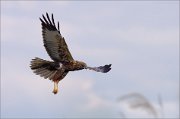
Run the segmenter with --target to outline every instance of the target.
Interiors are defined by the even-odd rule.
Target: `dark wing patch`
[[[46,12],[46,17],[43,15],[42,14],[43,19],[40,18],[41,23],[42,27],[42,32],[44,45],[47,52],[51,58],[52,59],[56,62],[62,62],[60,63],[72,61],[73,59],[73,58],[71,54],[65,41],[64,37],[61,36],[59,28],[59,21],[58,24],[58,30],[56,27],[54,20],[53,13],[52,16],[52,22],[48,14]],[[47,20],[46,18],[47,16]]]

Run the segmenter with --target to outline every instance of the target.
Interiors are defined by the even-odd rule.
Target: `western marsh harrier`
[[[73,71],[85,69],[93,70],[97,72],[107,73],[107,72],[111,70],[111,64],[103,66],[97,67],[91,67],[87,66],[87,64],[81,61],[74,60],[70,52],[63,36],[61,35],[59,27],[59,21],[56,28],[53,15],[52,13],[51,20],[48,14],[46,12],[46,18],[43,14],[42,17],[40,19],[42,27],[42,33],[44,46],[48,54],[53,61],[48,61],[35,57],[37,58],[32,59],[30,66],[33,71],[34,69],[34,73],[43,77],[46,79],[52,80],[54,83],[54,88],[53,92],[55,95],[58,91],[58,82],[64,78],[67,74],[69,71]]]

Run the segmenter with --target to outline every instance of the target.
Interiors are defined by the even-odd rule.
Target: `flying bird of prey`
[[[67,74],[69,71],[73,71],[85,69],[93,70],[97,72],[99,72],[106,73],[111,70],[111,64],[97,67],[90,67],[85,63],[81,61],[74,60],[70,52],[63,36],[61,35],[59,27],[59,21],[56,28],[53,15],[52,13],[51,20],[47,12],[46,14],[46,18],[43,14],[42,17],[40,19],[42,27],[42,33],[44,46],[48,54],[53,61],[49,61],[41,59],[36,57],[33,59],[32,60],[30,66],[34,73],[43,77],[46,79],[52,80],[54,83],[54,88],[53,92],[55,95],[58,91],[58,85],[59,81],[63,79]]]

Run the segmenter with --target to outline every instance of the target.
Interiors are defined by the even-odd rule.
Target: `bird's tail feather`
[[[45,79],[49,78],[50,80],[53,79],[54,74],[57,72],[57,68],[56,70],[54,65],[56,64],[53,62],[44,60],[36,57],[37,58],[32,59],[30,66],[33,71],[34,69],[34,73],[41,76],[42,77],[46,78]]]

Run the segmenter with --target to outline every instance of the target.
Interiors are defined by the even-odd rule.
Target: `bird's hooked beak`
[[[60,81],[54,81],[54,86],[53,93],[56,94],[58,93],[58,82]]]

